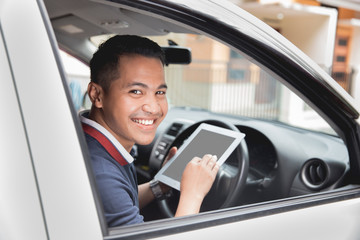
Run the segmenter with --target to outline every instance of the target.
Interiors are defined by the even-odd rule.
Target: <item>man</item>
[[[167,88],[164,77],[164,56],[160,47],[149,39],[136,36],[125,35],[127,36],[114,36],[100,46],[90,62],[91,76],[91,81],[88,86],[88,94],[92,104],[91,111],[81,117],[88,145],[95,177],[104,207],[105,216],[110,227],[144,222],[138,210],[153,200],[155,196],[149,183],[137,186],[136,174],[133,163],[132,150],[134,144],[146,145],[151,143],[155,136],[156,130],[167,113],[168,108],[166,96]],[[181,216],[198,213],[203,199],[210,189],[216,176],[218,169],[215,156],[205,155],[202,159],[195,157],[186,167],[182,177],[180,199],[175,216]],[[176,148],[171,148],[168,159],[176,153]],[[168,187],[162,186],[162,190]]]

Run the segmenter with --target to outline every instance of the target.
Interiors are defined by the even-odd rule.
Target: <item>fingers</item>
[[[218,164],[217,163],[217,156],[215,155],[205,154],[202,159],[198,157],[196,157],[192,160],[197,164],[200,164],[204,166],[202,167],[210,168],[210,170],[214,170],[215,167],[215,170],[219,168]]]
[[[196,164],[201,164],[202,163],[202,159],[198,157],[195,157],[191,160]]]
[[[169,151],[167,158],[167,160],[172,158],[176,153],[177,151],[177,147],[173,146],[175,147],[172,147]]]
[[[216,178],[219,169],[219,165],[217,163],[217,157],[213,155],[207,154],[202,157],[203,158],[194,157],[185,168],[182,176],[180,189],[184,194],[188,194],[192,196],[196,195],[197,196],[204,197],[209,191],[212,185]]]
[[[210,168],[212,170],[217,164],[217,156],[215,155],[205,155],[203,158],[203,164]]]
[[[162,165],[163,166],[175,155],[177,151],[177,147],[173,146],[175,147],[173,147],[170,149],[168,154]]]

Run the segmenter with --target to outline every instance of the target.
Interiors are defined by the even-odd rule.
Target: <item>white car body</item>
[[[351,240],[360,238],[360,188],[341,191],[303,200],[295,197],[281,203],[283,207],[295,204],[293,209],[284,211],[274,209],[261,213],[261,206],[226,210],[212,213],[175,219],[151,222],[138,226],[108,230],[102,223],[103,219],[95,191],[92,185],[94,180],[88,173],[89,167],[84,159],[89,158],[84,151],[84,142],[79,121],[74,116],[68,92],[63,82],[64,74],[55,39],[44,5],[41,0],[0,0],[0,76],[1,81],[0,96],[2,107],[0,124],[0,239],[88,239],[147,239],[253,239],[344,239]],[[175,231],[177,226],[186,226],[207,217],[203,227],[190,227],[184,230]],[[336,85],[336,92],[349,102],[353,102],[350,97]],[[317,204],[307,207],[308,201],[317,201]],[[157,229],[162,229],[163,233],[157,235]],[[213,223],[208,218],[214,218]]]

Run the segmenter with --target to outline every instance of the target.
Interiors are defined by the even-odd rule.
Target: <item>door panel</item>
[[[48,234],[50,239],[102,239],[102,232],[92,190],[84,158],[79,129],[80,125],[69,103],[67,90],[63,83],[61,66],[58,62],[57,44],[52,34],[44,7],[41,1],[31,0],[26,1],[18,0],[9,0],[2,7],[2,27],[12,69],[18,95],[19,104],[22,111],[23,123],[26,129],[27,137],[37,181]],[[10,157],[10,161],[17,161]]]
[[[216,240],[226,237],[227,240],[248,239],[254,240],[273,239],[290,239],[294,240],[315,239],[340,240],[338,239],[355,240],[360,236],[360,230],[358,226],[360,219],[360,198],[350,200],[342,201],[283,213],[271,215],[266,216],[255,218],[248,220],[220,225],[168,236],[156,239],[172,240],[191,239],[199,239]]]
[[[2,104],[2,111],[0,121],[0,214],[0,239],[47,239],[47,235],[42,212],[36,180],[34,173],[32,160],[22,119],[21,109],[20,108],[10,66],[7,57],[7,51],[4,45],[3,36],[1,33],[0,42],[0,77],[1,81],[0,96],[0,101]],[[7,4],[2,1],[3,7]],[[0,31],[2,31],[0,24]]]

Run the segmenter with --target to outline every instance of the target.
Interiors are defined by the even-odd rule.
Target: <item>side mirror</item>
[[[166,65],[173,64],[190,64],[192,59],[191,58],[191,51],[189,48],[185,48],[176,46],[170,46],[166,47],[162,47],[163,50],[165,54],[165,63]]]

